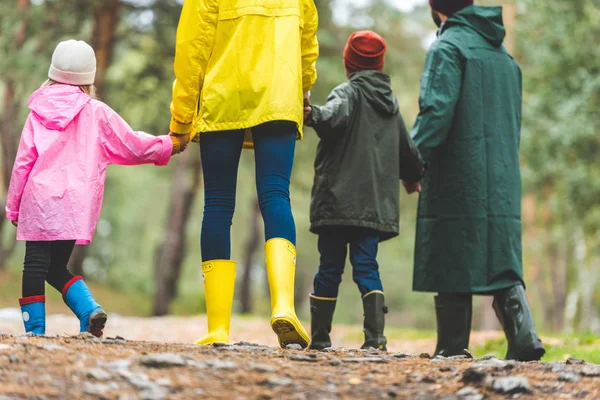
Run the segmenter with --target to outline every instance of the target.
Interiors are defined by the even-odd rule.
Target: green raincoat
[[[470,6],[451,16],[441,27],[438,38],[428,52],[421,84],[420,112],[413,130],[413,138],[429,170],[423,180],[418,209],[413,289],[417,291],[456,293],[488,293],[522,283],[521,224],[521,183],[519,162],[522,92],[521,72],[519,66],[502,45],[505,35],[501,7]]]
[[[315,161],[315,174],[310,209],[311,231],[318,234],[323,227],[336,226],[347,226],[369,228],[378,232],[383,241],[399,235],[399,213],[400,179],[410,182],[417,182],[422,178],[423,166],[419,154],[407,131],[396,100],[391,89],[389,76],[380,71],[362,71],[352,75],[349,81],[334,89],[324,106],[312,106],[312,120],[305,123],[314,128],[320,138]]]

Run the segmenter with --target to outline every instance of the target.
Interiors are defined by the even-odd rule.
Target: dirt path
[[[50,315],[47,322],[49,335],[63,335],[40,338],[21,335],[23,329],[18,310],[3,309],[0,315],[0,399],[121,399],[329,399],[374,398],[473,400],[514,398],[539,399],[585,399],[600,400],[600,366],[574,361],[567,363],[537,363],[521,364],[494,359],[474,360],[465,358],[432,360],[405,353],[417,354],[432,350],[433,340],[391,341],[389,353],[340,350],[328,352],[310,352],[276,349],[276,340],[265,320],[234,318],[232,340],[245,342],[223,347],[200,347],[189,344],[205,331],[205,318],[136,318],[112,316],[104,341],[84,335],[74,336],[64,335],[78,329],[73,316]],[[360,327],[336,327],[333,340],[336,345],[354,348],[359,347]],[[496,332],[474,334],[474,342],[481,342],[501,335]]]
[[[412,399],[498,399],[523,397],[529,399],[600,399],[600,366],[562,363],[547,364],[539,363],[520,364],[492,359],[483,360],[459,359],[429,359],[397,353],[348,351],[312,352],[279,349],[245,343],[222,347],[204,347],[171,343],[129,342],[118,338],[102,340],[85,336],[36,338],[25,336],[0,335],[0,399],[213,399],[343,399],[360,398],[385,399],[389,398]]]
[[[192,343],[206,332],[206,316],[190,317],[171,317],[149,318],[123,317],[111,313],[105,336],[110,337],[120,336],[128,340],[141,341],[151,341],[165,343]],[[237,317],[232,318],[231,335],[231,342],[245,341],[273,347],[278,345],[276,337],[270,329],[267,319]],[[362,345],[362,331],[360,326],[346,326],[334,325],[332,333],[332,342],[335,347],[358,348]],[[419,353],[432,352],[435,347],[435,342],[431,339],[410,340],[390,338],[388,346],[389,351]],[[47,321],[47,335],[74,334],[78,332],[78,322],[72,315],[49,315]],[[20,311],[16,309],[0,309],[0,333],[20,334],[24,332]],[[493,331],[489,332],[473,332],[471,342],[472,347],[484,344],[487,340],[501,338],[503,333]]]

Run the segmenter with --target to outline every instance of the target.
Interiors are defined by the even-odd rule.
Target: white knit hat
[[[54,52],[52,58],[52,63],[48,73],[48,77],[56,82],[73,85],[90,85],[94,83],[96,71],[96,60],[94,50],[85,41],[68,40],[59,43]]]

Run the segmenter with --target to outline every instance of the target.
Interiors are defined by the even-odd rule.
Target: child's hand
[[[309,121],[312,113],[312,107],[310,106],[304,108],[304,122]]]
[[[415,183],[411,184],[404,181],[402,181],[402,183],[406,191],[409,195],[415,193],[415,192],[420,193],[422,189],[421,186],[420,182]]]
[[[176,134],[172,132],[169,132],[169,136],[170,136],[173,143],[173,150],[172,155],[174,155],[182,153],[186,149],[189,142],[189,139],[190,135],[188,134]]]
[[[13,224],[16,228],[18,225],[18,220],[14,220],[10,222]]]

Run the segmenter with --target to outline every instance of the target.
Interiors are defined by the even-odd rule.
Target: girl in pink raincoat
[[[146,133],[133,131],[119,115],[104,103],[94,99],[94,83],[96,68],[96,61],[93,49],[83,41],[70,40],[59,43],[53,55],[47,82],[29,98],[30,113],[25,124],[13,169],[6,205],[6,215],[17,227],[17,239],[26,241],[26,247],[20,304],[26,332],[41,335],[45,334],[45,281],[62,293],[66,303],[80,321],[80,330],[101,337],[108,316],[95,300],[82,277],[71,275],[66,266],[75,244],[87,244],[92,240],[101,209],[107,166],[111,164],[130,165],[153,163],[158,166],[167,165],[171,156],[184,148],[176,137],[164,136],[155,137]]]

